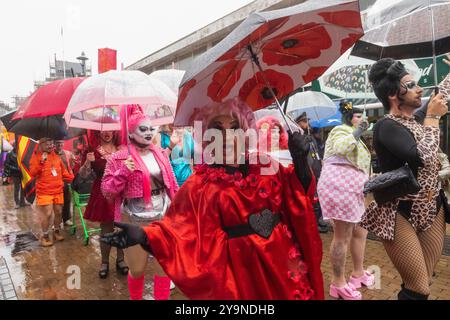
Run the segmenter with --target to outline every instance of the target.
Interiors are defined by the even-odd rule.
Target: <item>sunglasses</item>
[[[410,81],[402,83],[402,85],[405,89],[410,90],[411,90],[418,87],[418,85],[416,81]]]

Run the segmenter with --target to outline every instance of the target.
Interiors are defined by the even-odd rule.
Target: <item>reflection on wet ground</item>
[[[125,300],[129,298],[127,286],[127,277],[116,272],[115,267],[116,251],[112,250],[110,260],[110,272],[108,278],[103,280],[98,277],[98,271],[101,264],[98,235],[93,235],[88,246],[83,246],[83,238],[80,225],[75,236],[70,235],[68,227],[64,232],[65,241],[55,243],[52,247],[44,248],[40,246],[37,237],[39,233],[39,224],[31,206],[18,209],[14,209],[12,186],[0,186],[0,257],[3,257],[7,265],[19,299],[73,300],[71,299],[90,300],[104,299],[113,300]],[[152,284],[152,276],[155,268],[153,259],[151,259],[146,274],[146,281],[145,298],[153,299],[150,291]],[[185,299],[183,294],[176,288],[172,293],[171,299]],[[79,274],[79,289],[74,277]],[[89,227],[97,227],[96,225],[88,223]]]
[[[7,246],[12,246],[11,255],[13,257],[17,254],[24,252],[28,252],[34,250],[40,246],[38,239],[32,232],[28,232],[17,232],[8,234],[0,237],[0,245],[2,242]]]

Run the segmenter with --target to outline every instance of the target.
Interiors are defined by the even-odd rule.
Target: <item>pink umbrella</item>
[[[95,130],[120,130],[120,109],[121,105],[136,104],[140,105],[152,120],[153,125],[161,125],[173,122],[173,115],[177,99],[172,90],[159,80],[149,78],[145,73],[138,71],[115,71],[115,70],[90,77],[81,84],[74,93],[64,116],[67,126]],[[102,122],[108,118],[108,122]]]

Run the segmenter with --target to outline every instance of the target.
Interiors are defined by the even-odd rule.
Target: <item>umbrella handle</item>
[[[126,136],[127,146],[128,156],[130,156],[131,155],[130,142],[128,131],[128,105],[125,105],[124,108],[126,108],[125,111],[125,127],[126,133],[125,131]]]
[[[267,80],[267,79],[261,66],[258,58],[254,52],[252,46],[249,44],[247,47],[251,55],[252,60],[255,64],[260,72],[266,85],[275,101],[278,108],[281,114],[283,119],[286,123],[288,128],[287,132],[291,135],[293,131],[288,121],[287,120],[279,101],[276,96],[272,88]]]

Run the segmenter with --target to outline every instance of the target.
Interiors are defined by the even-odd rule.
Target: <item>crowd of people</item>
[[[192,130],[167,125],[157,128],[139,105],[124,106],[121,110],[121,131],[88,131],[88,144],[71,152],[63,150],[64,142],[45,138],[40,140],[38,149],[30,161],[30,172],[36,179],[36,209],[42,228],[41,244],[46,247],[65,239],[61,227],[71,221],[71,188],[91,194],[83,217],[101,225],[101,263],[98,274],[101,279],[108,278],[111,247],[117,247],[116,270],[127,276],[130,299],[143,299],[146,267],[151,256],[157,263],[153,284],[155,299],[168,299],[170,291],[175,285],[190,299],[324,299],[324,285],[321,267],[323,250],[319,233],[334,232],[330,247],[331,277],[329,296],[346,300],[362,300],[359,288],[374,285],[375,276],[363,267],[367,234],[371,232],[380,238],[388,255],[403,280],[398,299],[422,300],[428,297],[435,267],[443,248],[446,221],[450,219],[447,199],[443,188],[450,174],[448,159],[439,149],[439,120],[449,110],[444,93],[434,94],[423,108],[421,101],[423,91],[400,62],[392,59],[381,59],[371,67],[369,79],[387,114],[375,124],[369,149],[364,141],[369,125],[362,111],[346,101],[341,103],[342,125],[333,128],[324,143],[318,130],[310,127],[306,112],[295,119],[300,131],[293,132],[272,116],[256,121],[252,111],[242,100],[234,99],[205,108],[191,120],[201,122],[202,127],[223,134],[223,150],[195,145]],[[374,157],[376,157],[378,175],[392,172],[405,166],[411,170],[420,188],[419,192],[401,195],[383,202],[376,199],[369,204],[363,187],[374,178]],[[26,204],[21,190],[16,147],[6,157],[5,169],[15,184],[15,201],[18,207]],[[231,130],[256,130],[259,134],[257,150],[251,149],[247,143],[242,150],[236,148],[237,141],[226,137]],[[217,153],[229,154],[232,149],[232,159],[226,163],[204,159],[217,159]],[[347,281],[345,271],[347,251],[351,252],[352,272]],[[205,151],[203,163],[193,163],[197,147]],[[281,151],[288,153],[289,162],[278,161],[274,155]],[[450,88],[448,76],[441,85],[443,93]],[[52,214],[54,223],[50,228]]]

